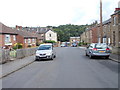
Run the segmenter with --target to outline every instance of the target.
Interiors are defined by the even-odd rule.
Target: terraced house
[[[119,53],[120,49],[119,51],[120,47],[120,8],[115,8],[115,10],[113,14],[112,13],[111,18],[103,22],[102,23],[102,27],[103,29],[102,36],[103,34],[102,38],[101,38],[100,34],[101,36],[101,33],[100,24],[97,24],[91,26],[93,27],[88,27],[84,33],[80,35],[81,41],[82,43],[84,40],[84,43],[100,43],[101,40],[102,39],[103,43],[106,43],[112,47],[113,53]],[[92,33],[91,35],[89,34]]]

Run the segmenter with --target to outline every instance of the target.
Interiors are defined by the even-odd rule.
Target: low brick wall
[[[16,56],[14,58],[16,59],[14,60],[19,59],[29,56],[34,55],[36,51],[36,48],[28,48],[26,49],[17,49],[16,52]],[[9,61],[11,58],[10,54],[10,50],[8,50],[0,49],[0,63],[3,63]]]

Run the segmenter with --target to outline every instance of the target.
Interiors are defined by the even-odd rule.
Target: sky
[[[99,23],[100,19],[99,18],[100,4],[100,0],[0,0],[0,22],[10,27],[15,27],[16,25],[23,26],[35,27],[38,26],[42,27],[49,26],[56,26],[68,24],[81,25],[89,24],[93,23],[96,19]],[[118,7],[118,3],[120,0],[102,0],[103,6],[103,21],[104,21],[110,18],[110,15],[112,15],[117,7]]]

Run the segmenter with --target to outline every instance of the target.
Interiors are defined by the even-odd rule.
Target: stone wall
[[[112,53],[115,54],[119,54],[120,56],[120,48],[112,47]]]

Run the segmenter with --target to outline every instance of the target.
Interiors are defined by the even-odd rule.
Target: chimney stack
[[[22,30],[22,26],[20,26],[16,25],[16,29],[18,30]]]

